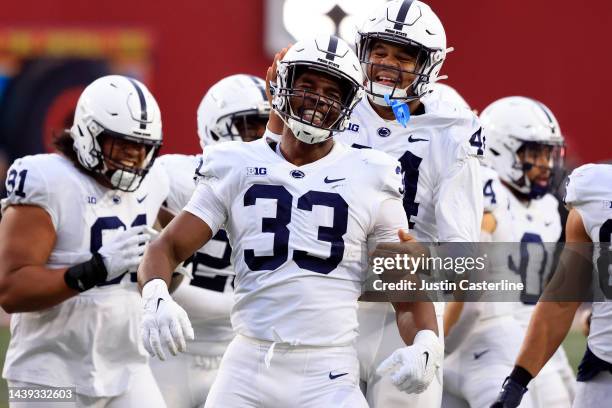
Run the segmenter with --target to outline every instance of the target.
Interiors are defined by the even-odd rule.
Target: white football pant
[[[48,407],[59,408],[127,408],[137,407],[158,408],[166,408],[162,395],[150,370],[148,367],[134,374],[131,378],[131,382],[127,392],[114,397],[93,397],[80,394],[76,394],[76,402],[13,402],[9,403],[9,408],[44,408]],[[9,380],[7,384],[11,387],[41,387],[50,388],[45,386]]]
[[[182,353],[176,356],[169,356],[165,362],[155,358],[150,359],[150,365],[165,401],[169,408],[194,408],[203,407],[208,394],[217,374],[222,356],[202,356]]]
[[[283,343],[274,343],[237,335],[230,344],[223,357],[220,368],[205,405],[206,408],[242,408],[255,407],[278,408],[317,408],[326,407],[367,408],[367,404],[358,386],[359,376],[359,367],[354,346],[320,347],[294,346]]]

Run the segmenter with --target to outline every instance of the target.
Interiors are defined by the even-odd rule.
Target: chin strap
[[[395,117],[400,124],[405,128],[407,124],[410,119],[410,111],[408,106],[405,102],[401,102],[397,100],[391,100],[389,94],[385,94],[384,98],[388,106],[392,108]]]

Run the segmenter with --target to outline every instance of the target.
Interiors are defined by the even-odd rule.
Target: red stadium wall
[[[449,83],[456,87],[473,107],[480,110],[494,99],[511,94],[524,94],[541,100],[555,112],[567,137],[571,155],[579,162],[602,160],[612,158],[612,138],[607,134],[610,115],[607,98],[612,88],[608,72],[612,66],[612,57],[608,52],[609,29],[612,25],[612,3],[604,0],[592,0],[587,7],[575,2],[547,0],[494,0],[452,1],[432,0],[429,2],[445,24],[450,45],[455,47],[443,71],[450,76]],[[153,37],[153,73],[150,85],[160,104],[163,115],[166,152],[197,152],[198,146],[195,130],[195,111],[202,95],[210,85],[225,75],[242,72],[263,76],[270,59],[263,51],[264,22],[264,0],[223,1],[187,0],[171,2],[159,2],[139,0],[108,0],[101,2],[70,0],[41,1],[22,0],[14,2],[3,2],[0,23],[4,27],[132,27],[149,31]]]
[[[453,84],[473,107],[480,110],[493,100],[507,95],[525,95],[541,100],[555,113],[568,143],[568,155],[578,163],[612,159],[612,135],[610,131],[610,95],[612,91],[612,55],[608,52],[612,22],[612,3],[605,0],[594,0],[587,2],[544,0],[481,0],[465,1],[431,0],[430,3],[445,25],[449,43],[457,52],[451,53],[443,71],[449,75],[449,83]]]

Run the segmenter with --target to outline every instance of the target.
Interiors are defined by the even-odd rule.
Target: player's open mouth
[[[386,73],[382,73],[375,76],[375,82],[380,84],[383,85],[392,87],[396,85],[398,77],[397,75],[391,75]]]
[[[128,167],[137,167],[138,165],[139,164],[135,161],[123,159],[118,162],[120,164],[123,166]]]
[[[316,125],[321,125],[323,122],[324,116],[321,112],[313,110],[314,109],[305,109],[302,114],[302,118],[304,121],[311,122]]]

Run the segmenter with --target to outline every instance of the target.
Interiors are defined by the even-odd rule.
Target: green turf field
[[[564,342],[564,345],[570,362],[575,371],[581,359],[585,348],[585,339],[583,335],[577,332],[570,332],[570,333]],[[4,354],[8,345],[9,337],[9,331],[5,328],[0,328],[0,350],[2,350],[2,361],[0,361],[0,367],[2,367],[4,362]],[[7,386],[5,380],[0,380],[0,408],[8,408],[7,398]]]

